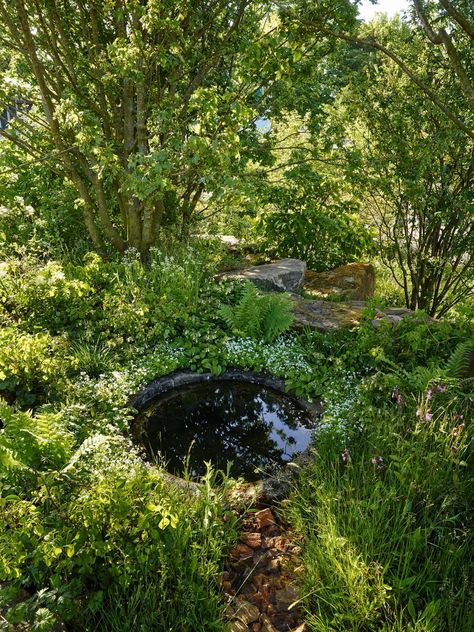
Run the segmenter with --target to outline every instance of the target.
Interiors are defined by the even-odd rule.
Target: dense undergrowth
[[[2,604],[9,603],[17,590],[27,590],[30,597],[4,613],[11,623],[28,619],[34,631],[51,629],[58,617],[75,630],[223,630],[224,610],[219,595],[219,571],[228,546],[235,536],[235,521],[226,509],[225,495],[234,482],[226,474],[209,470],[197,495],[168,483],[161,466],[146,465],[130,439],[130,396],[153,378],[183,367],[219,373],[231,365],[284,377],[300,397],[323,397],[326,405],[311,464],[303,472],[286,509],[295,528],[305,534],[305,582],[301,589],[310,630],[468,630],[472,594],[469,589],[469,487],[472,482],[471,432],[472,380],[462,378],[472,327],[468,317],[429,323],[421,315],[394,328],[386,323],[375,329],[368,320],[360,329],[323,335],[308,331],[280,334],[290,323],[286,304],[273,298],[250,300],[253,291],[237,283],[212,280],[222,257],[220,246],[200,239],[191,245],[153,252],[147,269],[130,253],[125,260],[104,262],[95,255],[55,260],[36,254],[6,252],[0,267],[0,390],[2,395],[0,445],[0,572]]]
[[[409,2],[402,16],[363,19],[366,2],[351,0],[308,2],[101,2],[1,1],[2,29],[0,40],[0,631],[48,632],[65,628],[73,632],[225,632],[226,615],[221,583],[224,561],[241,525],[227,503],[238,482],[209,463],[202,479],[173,484],[162,460],[150,464],[132,440],[132,396],[153,379],[179,369],[220,373],[233,366],[279,377],[301,398],[321,399],[324,406],[308,463],[297,467],[291,496],[279,508],[301,542],[305,573],[298,588],[308,630],[321,632],[469,632],[474,629],[472,507],[472,418],[474,391],[474,190],[472,106],[472,2]],[[253,286],[222,280],[219,271],[289,255],[303,259],[313,272],[364,259],[374,265],[378,284],[359,327],[325,334],[293,329],[290,299],[257,291]],[[424,308],[396,325],[372,318],[376,307]],[[238,236],[241,245],[225,248],[213,234]]]
[[[468,450],[473,436],[469,425],[473,388],[444,372],[418,368],[411,373],[396,371],[385,374],[379,373],[351,381],[342,400],[340,391],[328,406],[325,423],[316,442],[314,460],[303,472],[290,503],[289,512],[293,521],[305,536],[305,581],[302,590],[310,627],[314,630],[424,630],[471,630],[473,625],[472,612],[470,507],[472,503],[472,456]]]

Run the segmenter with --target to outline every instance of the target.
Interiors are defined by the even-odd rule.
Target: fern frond
[[[474,340],[468,340],[468,341],[458,344],[447,361],[445,367],[445,372],[448,376],[458,378],[465,377],[470,365],[472,361],[472,354],[474,354]]]
[[[233,330],[234,324],[234,318],[235,316],[233,308],[229,305],[222,305],[220,308],[219,313],[221,317],[229,328]]]
[[[443,377],[442,371],[437,367],[432,367],[416,366],[408,375],[408,384],[414,391],[422,392],[428,389],[432,383],[434,383]]]
[[[382,364],[387,368],[387,372],[395,377],[400,383],[404,382],[408,382],[410,379],[410,374],[403,366],[399,365],[388,358],[384,357]]]
[[[34,416],[31,412],[16,411],[6,403],[0,403],[0,414],[4,427],[0,437],[0,448],[2,452],[2,461],[10,463],[12,467],[21,465],[27,468],[38,469],[50,468],[55,469],[63,465],[69,457],[72,449],[73,437],[66,427],[66,422],[60,414],[48,412],[41,412]]]
[[[236,321],[235,321],[238,332],[253,338],[259,338],[261,334],[261,322],[262,318],[260,297],[256,287],[252,284],[247,284],[241,299],[236,308],[235,315]]]
[[[245,287],[240,300],[234,308],[228,305],[221,306],[220,315],[234,334],[257,339],[263,339],[269,342],[288,329],[293,322],[292,303],[286,296],[278,294],[260,294],[255,286],[249,283]]]
[[[262,328],[266,342],[270,342],[277,337],[291,326],[294,320],[291,302],[283,296],[279,295],[269,295],[264,298],[266,299],[262,310],[264,314]]]
[[[0,443],[0,469],[10,470],[17,469],[22,469],[26,466],[20,462],[16,457],[15,452],[10,448],[5,446]]]

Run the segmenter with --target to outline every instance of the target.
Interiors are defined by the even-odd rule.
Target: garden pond
[[[158,395],[148,404],[146,410],[137,417],[135,425],[135,435],[145,447],[150,459],[159,455],[166,461],[168,471],[181,476],[186,468],[193,477],[205,474],[205,462],[211,461],[215,468],[226,470],[227,464],[231,463],[230,473],[236,477],[240,476],[249,481],[257,480],[283,466],[308,448],[315,422],[313,416],[296,400],[265,385],[245,381],[225,380],[210,380],[180,386]]]

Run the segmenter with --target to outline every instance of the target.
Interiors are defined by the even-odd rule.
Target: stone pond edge
[[[132,431],[137,417],[147,411],[151,406],[156,398],[180,387],[211,382],[226,382],[230,381],[250,383],[263,386],[288,398],[306,411],[316,426],[322,414],[322,405],[320,401],[312,402],[298,397],[292,390],[287,388],[285,381],[267,374],[231,368],[219,375],[214,375],[210,373],[199,373],[189,370],[177,370],[154,380],[132,397],[129,402],[129,406],[135,409],[138,413],[131,422]],[[260,487],[262,496],[270,503],[281,500],[289,495],[291,486],[297,473],[294,467],[285,466],[254,484]],[[298,468],[308,461],[312,451],[311,445],[295,459],[293,463]],[[189,487],[197,489],[198,485],[187,482],[171,474],[167,474],[170,480],[181,486],[185,483]]]

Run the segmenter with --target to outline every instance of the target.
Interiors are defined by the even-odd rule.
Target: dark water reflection
[[[211,461],[216,467],[225,469],[228,462],[232,462],[231,473],[235,476],[242,476],[247,480],[255,480],[261,476],[262,471],[268,471],[291,460],[292,456],[304,450],[309,445],[312,425],[309,414],[288,398],[262,386],[249,383],[229,381],[203,383],[182,387],[158,398],[153,406],[137,420],[138,428],[142,428],[141,440],[151,456],[160,453],[168,463],[168,470],[178,475],[182,473],[184,460],[190,451],[190,469],[193,475],[203,474],[205,470],[204,461]]]

